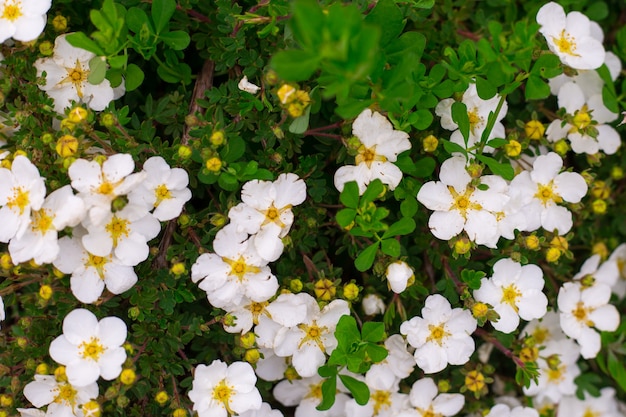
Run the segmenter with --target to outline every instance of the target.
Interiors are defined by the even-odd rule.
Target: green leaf
[[[605,19],[609,16],[609,8],[605,1],[594,1],[589,3],[589,6],[585,10],[584,14],[590,19],[596,21],[601,21]]]
[[[90,71],[88,78],[89,83],[96,85],[100,84],[104,79],[106,75],[107,67],[106,61],[103,57],[95,56],[89,62]]]
[[[236,161],[244,155],[246,147],[246,142],[240,137],[236,136],[229,139],[226,145],[220,153],[222,160],[228,163],[231,163]]]
[[[159,37],[163,42],[171,48],[175,50],[184,50],[189,44],[191,39],[188,33],[184,31],[177,30],[177,31],[168,32],[160,34]]]
[[[428,9],[434,8],[435,0],[413,0],[413,6],[417,8]]]
[[[610,374],[613,379],[618,383],[622,390],[626,390],[626,370],[624,366],[623,361],[619,360],[615,354],[611,351],[609,351],[608,354],[607,366]]]
[[[434,172],[436,165],[435,159],[428,157],[423,157],[415,163],[415,169],[413,173],[414,177],[423,178],[430,176]]]
[[[318,68],[320,59],[318,55],[307,51],[299,50],[289,50],[285,51],[280,51],[271,58],[270,65],[277,73],[279,77],[287,81],[303,81],[309,79]]]
[[[325,27],[325,16],[323,11],[318,2],[314,0],[298,0],[292,2],[293,17],[290,23],[294,38],[300,45],[311,51],[318,47],[322,40],[321,28]]]
[[[549,85],[538,76],[531,74],[528,78],[526,82],[525,96],[526,100],[538,100],[547,98],[550,94],[550,90]]]
[[[153,0],[151,10],[152,20],[154,21],[156,32],[159,33],[163,31],[168,25],[169,21],[173,15],[175,11],[176,7],[176,0]]]
[[[318,374],[322,377],[325,378],[334,377],[338,374],[338,370],[336,366],[332,366],[324,365],[325,366],[321,366],[318,370]]]
[[[385,335],[385,327],[383,323],[379,322],[364,322],[361,332],[362,336],[362,340],[374,343],[377,343],[383,340]]]
[[[99,45],[95,43],[92,39],[88,38],[86,34],[82,32],[77,32],[66,35],[66,39],[70,45],[75,47],[84,49],[93,53],[99,56],[105,55],[105,52],[101,49]]]
[[[322,411],[327,410],[331,408],[335,401],[336,390],[337,390],[335,377],[331,377],[323,382],[321,387],[322,395],[322,400],[316,409]]]
[[[154,29],[150,20],[148,16],[145,11],[136,7],[132,7],[128,9],[125,17],[126,25],[132,32],[139,33],[145,25],[149,30],[154,35]]]
[[[451,107],[451,113],[453,121],[457,124],[462,135],[464,140],[466,144],[469,137],[470,125],[469,118],[466,105],[463,102],[455,101]]]
[[[414,54],[416,59],[419,60],[423,53],[426,43],[426,38],[422,33],[409,31],[404,33],[398,38],[389,43],[385,49],[385,52],[390,63],[398,63],[402,57],[408,54]]]
[[[481,99],[485,100],[489,100],[497,94],[497,88],[487,80],[481,77],[477,76],[476,79],[476,86],[478,95]]]
[[[117,55],[119,56],[108,57],[108,62],[111,67],[112,68],[116,69],[120,69],[126,66],[128,58],[128,56],[126,55]]]
[[[351,345],[355,342],[361,341],[361,335],[358,329],[357,324],[355,318],[350,315],[344,315],[340,317],[340,318],[335,329],[335,333],[334,333],[338,343],[338,348],[340,347],[346,351],[347,351],[347,347]]]
[[[380,196],[384,190],[384,187],[382,183],[379,179],[376,179],[370,183],[361,198],[361,206],[362,206],[370,202],[372,202]]]
[[[540,56],[533,66],[531,72],[532,76],[539,76],[545,79],[549,79],[557,76],[563,72],[560,60],[556,55],[550,54],[546,54]]]
[[[385,239],[399,235],[406,235],[411,233],[415,230],[416,226],[415,222],[412,218],[408,217],[403,217],[396,222],[391,225],[383,235],[381,239]]]
[[[358,256],[355,261],[355,266],[361,273],[367,270],[373,265],[379,246],[380,242],[376,242],[364,249]]]
[[[515,175],[513,167],[508,162],[501,163],[492,158],[485,155],[476,155],[477,159],[484,163],[489,167],[493,174],[500,176],[507,181],[511,181]]]
[[[218,184],[223,190],[228,191],[236,191],[239,187],[239,183],[237,179],[234,175],[227,172],[222,172],[218,179]]]
[[[419,207],[416,198],[405,198],[400,205],[400,210],[403,217],[413,217],[417,212]]]
[[[400,256],[401,252],[401,245],[396,239],[390,238],[389,239],[385,239],[381,241],[381,249],[383,253],[392,257],[396,257]]]
[[[358,380],[353,377],[347,375],[339,374],[339,377],[345,386],[351,393],[356,401],[358,405],[365,405],[369,401],[370,393],[368,386],[363,382]]]
[[[442,139],[441,141],[443,145],[445,150],[450,154],[455,153],[462,153],[463,155],[467,155],[467,151],[460,145],[456,143],[452,142],[448,140]]]
[[[369,343],[365,349],[368,356],[374,364],[382,361],[388,356],[388,352],[386,348],[382,346],[371,343]]]
[[[356,215],[356,210],[351,208],[346,208],[338,211],[336,215],[336,220],[339,225],[344,228],[348,227],[354,220],[354,219]]]
[[[381,34],[380,45],[383,47],[400,35],[405,25],[404,17],[403,13],[393,0],[379,0],[376,5],[365,18],[365,23],[372,24],[379,26],[381,30]]]
[[[614,89],[609,86],[605,84],[602,90],[602,96],[603,102],[607,109],[614,113],[619,113],[619,107],[617,97]]]
[[[125,81],[125,87],[127,92],[132,91],[139,87],[143,82],[145,76],[143,71],[137,65],[133,64],[129,64],[126,70]]]
[[[347,207],[355,209],[358,208],[359,202],[359,189],[357,183],[354,181],[350,181],[345,184],[343,190],[340,195],[340,200],[343,205]]]
[[[495,138],[490,140],[489,140],[486,145],[491,147],[494,148],[499,148],[507,144],[508,144],[509,141],[507,139],[499,138]]]
[[[305,133],[308,128],[311,110],[311,106],[307,106],[303,114],[293,120],[288,129],[290,133],[299,134]]]

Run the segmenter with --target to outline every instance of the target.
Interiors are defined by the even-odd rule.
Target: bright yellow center
[[[588,326],[592,327],[594,324],[590,319],[589,321],[588,315],[591,311],[592,309],[588,307],[585,307],[584,303],[581,301],[579,301],[576,306],[576,307],[572,312],[572,314],[578,321],[583,322]]]
[[[453,202],[450,210],[456,210],[460,212],[464,219],[467,219],[467,210],[480,210],[483,208],[480,204],[472,202],[471,199],[472,193],[473,195],[474,188],[470,186],[466,188],[464,194],[459,194],[452,186],[448,186],[448,189],[451,194],[453,198]]]
[[[34,232],[40,232],[43,236],[48,230],[52,229],[52,224],[54,217],[47,214],[47,210],[43,208],[39,210],[32,213],[31,229]]]
[[[465,385],[467,389],[473,392],[478,392],[482,390],[485,386],[485,379],[484,375],[480,372],[476,370],[471,370],[473,371],[468,372],[465,378]]]
[[[322,382],[318,383],[320,384],[310,385],[310,392],[304,397],[307,398],[315,398],[321,400],[323,395],[322,392],[321,385],[322,387]]]
[[[450,336],[450,333],[445,330],[444,324],[436,325],[429,324],[428,326],[430,333],[426,341],[433,341],[442,347],[444,339]]]
[[[588,407],[587,407],[582,417],[599,417],[603,414],[602,413],[594,410]]]
[[[240,259],[235,260],[227,259],[228,258],[223,258],[224,261],[231,266],[231,274],[237,277],[240,282],[244,281],[246,274],[251,273],[256,273],[260,272],[260,268],[253,266],[248,265],[243,257],[238,258]]]
[[[324,351],[325,349],[324,345],[321,339],[322,334],[327,331],[327,327],[319,327],[314,320],[311,325],[303,324],[298,325],[298,328],[304,331],[305,335],[300,342],[298,346],[299,348],[309,341],[316,343],[320,349],[320,350]]]
[[[442,414],[433,412],[432,405],[427,409],[425,410],[418,407],[416,408],[421,415],[421,417],[442,417]]]
[[[517,312],[517,308],[516,304],[517,300],[521,295],[521,293],[514,284],[512,284],[503,288],[503,290],[501,302],[508,304]]]
[[[213,390],[212,398],[217,401],[221,403],[228,412],[231,416],[233,413],[229,406],[230,399],[234,392],[234,387],[228,385],[225,380],[221,380]]]
[[[379,161],[383,162],[388,161],[386,157],[382,155],[376,154],[376,145],[370,148],[368,148],[362,145],[357,149],[358,153],[355,158],[356,164],[365,163],[369,169],[374,161]]]
[[[104,280],[104,274],[105,272],[104,267],[108,262],[110,258],[97,256],[96,255],[88,254],[88,258],[85,263],[87,267],[91,267],[95,268],[100,278],[100,279]]]
[[[533,331],[532,336],[536,343],[541,345],[550,335],[550,333],[548,329],[544,327],[538,327]]]
[[[573,37],[570,35],[563,29],[561,33],[559,38],[551,37],[554,43],[560,52],[566,54],[574,56],[581,56],[575,53],[576,48],[576,44]]]
[[[389,391],[377,390],[370,396],[373,401],[374,416],[378,415],[379,411],[382,409],[388,409],[391,405],[391,394]]]
[[[163,200],[171,199],[172,197],[170,190],[167,188],[165,184],[162,184],[155,188],[155,194],[156,198],[155,207],[159,205]]]
[[[588,111],[587,105],[584,105],[574,116],[572,121],[574,126],[570,131],[570,133],[574,133],[571,131],[582,131],[590,125],[592,120],[590,115]]]
[[[267,302],[254,302],[249,305],[248,305],[247,309],[251,312],[253,318],[253,322],[255,325],[258,324],[258,320],[260,315],[265,311],[265,307],[270,303]]]
[[[483,118],[479,116],[478,109],[476,108],[472,109],[474,110],[468,111],[468,117],[470,125],[470,129],[475,135],[475,130],[478,125],[483,122]]]
[[[114,185],[107,181],[105,181],[98,187],[97,192],[101,194],[107,195],[111,194],[114,190]]]
[[[128,220],[120,218],[114,216],[109,223],[105,226],[105,230],[109,233],[113,241],[113,246],[116,247],[120,239],[128,237],[130,231],[129,226],[130,222]]]
[[[77,393],[77,391],[73,388],[71,384],[67,383],[61,383],[55,388],[56,394],[54,400],[55,403],[59,403],[73,408],[76,402],[75,398]]]
[[[85,70],[82,66],[79,60],[77,59],[74,68],[66,67],[67,77],[62,80],[59,84],[70,83],[74,84],[78,97],[81,98],[83,97],[83,90],[82,92],[83,84],[86,82],[89,75],[89,69]]]
[[[89,342],[85,342],[81,343],[78,347],[81,352],[83,359],[91,359],[97,362],[106,349],[100,342],[98,338],[92,337]]]
[[[12,4],[6,4],[3,11],[2,16],[3,19],[7,20],[12,22],[16,20],[21,16],[22,16],[22,12],[20,7],[20,3],[21,2],[17,1]]]
[[[548,380],[549,381],[554,383],[562,381],[564,378],[565,365],[561,365],[560,366],[553,368],[555,369],[550,368],[547,370],[547,374]]]
[[[553,186],[553,181],[546,185],[538,184],[537,192],[534,196],[539,199],[544,207],[548,206],[551,202],[557,203],[561,203],[563,200],[559,194],[554,191]]]
[[[24,214],[25,209],[29,204],[29,191],[24,191],[21,187],[17,187],[13,189],[13,197],[8,199],[6,206],[14,210],[17,208],[19,211],[20,215]]]
[[[269,208],[263,212],[265,216],[265,219],[262,225],[265,225],[270,223],[274,223],[283,229],[286,225],[281,221],[280,215],[285,211],[291,209],[292,205],[288,205],[280,209],[276,208],[272,203]]]

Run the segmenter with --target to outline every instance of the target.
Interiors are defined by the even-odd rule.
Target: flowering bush
[[[626,225],[622,210],[626,200],[620,114],[626,107],[622,62],[626,57],[625,10],[620,0],[545,1],[323,0],[150,0],[48,1],[0,0],[0,391],[0,416],[330,416],[568,416],[595,417],[624,415],[626,396]]]

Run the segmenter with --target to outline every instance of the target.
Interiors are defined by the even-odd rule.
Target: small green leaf
[[[557,76],[563,72],[560,60],[556,55],[550,54],[546,54],[540,56],[533,66],[530,73],[534,76],[539,76],[545,79],[549,79]]]
[[[127,55],[117,55],[119,56],[108,57],[108,62],[111,67],[112,68],[116,69],[120,69],[126,66],[128,57]]]
[[[310,114],[311,110],[311,106],[307,106],[304,113],[300,116],[294,119],[290,125],[288,129],[291,133],[297,134],[301,134],[307,131],[309,124]]]
[[[367,270],[373,265],[379,246],[379,242],[375,242],[375,243],[369,246],[362,251],[358,256],[355,261],[355,266],[361,273]]]
[[[612,351],[608,351],[608,361],[607,366],[610,374],[614,380],[618,383],[622,390],[626,390],[626,369],[624,366],[623,361],[620,361]]]
[[[336,383],[336,377],[331,377],[323,382],[321,387],[322,395],[322,400],[316,408],[317,410],[322,411],[327,410],[331,408],[335,402],[336,390],[337,392]]]
[[[66,39],[70,45],[75,47],[84,49],[93,53],[99,56],[105,55],[104,50],[84,33],[82,32],[77,32],[66,35]]]
[[[507,139],[499,138],[496,138],[489,140],[486,145],[496,149],[508,144],[509,141]]]
[[[451,113],[453,121],[457,124],[466,144],[469,137],[470,127],[469,117],[467,112],[467,108],[465,104],[457,101],[452,104],[451,109]]]
[[[184,50],[189,44],[191,39],[188,33],[184,31],[177,30],[177,31],[168,32],[160,34],[159,37],[163,42],[171,48],[175,50]]]
[[[226,145],[220,153],[222,160],[228,163],[234,162],[241,158],[244,154],[246,149],[246,142],[240,137],[236,136],[229,139]]]
[[[392,257],[396,257],[400,256],[401,252],[401,246],[399,242],[393,238],[388,239],[381,240],[381,249],[383,253]]]
[[[373,363],[377,363],[382,361],[388,356],[388,352],[386,348],[382,346],[376,344],[370,343],[365,348],[367,354]]]
[[[338,211],[336,215],[336,220],[339,225],[344,228],[348,227],[354,220],[354,219],[356,215],[356,210],[351,208],[346,208]]]
[[[239,184],[237,178],[233,175],[227,172],[223,172],[218,179],[218,184],[223,190],[228,191],[234,191],[239,188]]]
[[[370,393],[368,386],[363,382],[358,380],[353,377],[347,375],[339,374],[339,377],[345,386],[351,393],[356,401],[358,405],[365,405],[369,401]]]
[[[415,222],[412,218],[408,217],[404,217],[399,220],[391,225],[387,231],[383,234],[382,239],[386,239],[392,237],[400,235],[406,235],[411,233],[415,230],[416,226]]]
[[[334,333],[338,343],[341,347],[345,349],[353,343],[361,341],[361,335],[358,329],[357,324],[355,318],[350,315],[344,315],[340,317],[338,322]]]
[[[413,217],[417,212],[419,207],[416,198],[405,198],[407,199],[403,200],[400,206],[400,210],[403,217]]]
[[[370,202],[372,202],[380,196],[384,190],[384,187],[382,183],[379,179],[376,179],[370,183],[361,198],[361,206],[362,206]]]
[[[547,98],[550,94],[550,89],[549,85],[538,76],[531,74],[528,78],[526,82],[525,97],[528,100],[538,100]]]
[[[365,322],[361,330],[362,340],[370,342],[375,343],[382,341],[385,335],[385,327],[383,323],[379,322]]]
[[[127,27],[133,32],[138,33],[141,31],[144,26],[148,28],[150,32],[154,34],[154,30],[151,23],[149,18],[145,11],[139,8],[135,7],[130,7],[127,12],[125,19]]]
[[[300,50],[287,50],[285,51],[280,51],[271,58],[270,66],[275,70],[280,77],[288,81],[303,81],[309,79],[318,68],[320,59],[319,55],[310,53],[311,52]]]
[[[448,140],[442,139],[441,141],[443,145],[445,150],[450,154],[455,153],[462,153],[463,155],[467,155],[467,151],[460,145],[456,143],[452,142]]]
[[[340,200],[343,205],[349,208],[353,208],[354,209],[358,208],[359,202],[359,189],[357,184],[355,181],[351,181],[344,184],[344,188],[340,195]]]
[[[497,93],[496,87],[487,80],[481,77],[476,76],[476,84],[477,92],[479,97],[484,100],[488,100],[494,97]]]
[[[393,0],[379,0],[376,5],[367,15],[365,19],[366,23],[379,26],[381,30],[381,38],[380,43],[383,47],[400,35],[405,25],[404,17],[403,13]]]
[[[104,79],[106,75],[107,67],[106,61],[103,57],[95,56],[89,62],[90,71],[88,78],[89,83],[96,85],[100,84]]]
[[[508,163],[502,163],[497,161],[491,157],[484,155],[476,155],[477,159],[484,163],[489,167],[493,174],[501,176],[504,180],[510,181],[514,178],[515,174],[513,167]]]
[[[169,21],[173,15],[175,11],[176,7],[176,0],[153,0],[151,10],[152,20],[154,21],[156,32],[159,33],[163,31],[168,25]]]
[[[139,87],[143,82],[145,76],[142,70],[135,64],[129,64],[126,70],[125,81],[125,87],[127,92],[132,91]]]

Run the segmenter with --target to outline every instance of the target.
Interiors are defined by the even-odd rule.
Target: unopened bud
[[[434,152],[437,148],[439,143],[439,141],[434,135],[430,135],[423,139],[422,147],[423,145],[423,150],[430,153]]]
[[[538,140],[542,138],[545,132],[545,127],[542,123],[537,120],[531,120],[525,124],[524,129],[526,135],[529,139],[534,140]]]
[[[53,27],[56,32],[65,32],[67,29],[68,25],[67,18],[62,15],[57,15],[52,19],[52,23]]]

